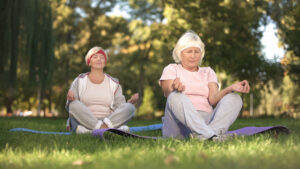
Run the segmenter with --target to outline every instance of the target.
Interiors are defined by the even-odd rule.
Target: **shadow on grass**
[[[195,140],[177,140],[173,139],[159,140],[146,140],[124,137],[113,134],[107,133],[105,141],[93,136],[89,134],[81,135],[48,135],[19,132],[9,132],[9,129],[14,128],[26,128],[44,131],[65,131],[65,119],[55,119],[33,118],[0,118],[0,122],[1,126],[0,131],[0,150],[1,152],[8,147],[15,151],[30,152],[38,150],[51,153],[53,150],[60,151],[66,150],[71,151],[75,150],[84,153],[93,153],[105,150],[114,150],[128,146],[132,148],[143,148],[147,147],[150,148],[154,146],[159,146],[167,143],[170,145],[183,144],[191,142],[195,143]],[[289,136],[275,135],[271,133],[264,134],[260,136],[241,137],[237,140],[248,141],[256,141],[257,138],[263,138],[267,139],[269,138],[283,144],[288,139],[300,140],[299,138],[300,134],[300,120],[292,119],[263,118],[261,119],[245,119],[241,118],[236,121],[230,130],[232,130],[248,126],[267,126],[282,125],[286,126],[291,130],[291,134]],[[130,126],[139,126],[159,123],[159,120],[149,121],[136,121],[134,120],[129,123]],[[155,131],[139,132],[135,134],[147,136],[161,136],[161,130]],[[200,143],[206,145],[216,144],[210,142]],[[225,143],[230,144],[231,142]]]

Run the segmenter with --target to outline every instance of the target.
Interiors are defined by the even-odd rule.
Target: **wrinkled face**
[[[197,69],[201,59],[201,52],[200,48],[196,47],[190,47],[186,49],[184,49],[181,53],[181,63],[184,68],[191,69]]]
[[[98,54],[94,54],[91,59],[90,62],[90,67],[96,69],[103,69],[105,66],[105,56],[102,54],[96,53]]]

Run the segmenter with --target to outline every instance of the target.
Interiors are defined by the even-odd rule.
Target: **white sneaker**
[[[123,125],[118,128],[118,129],[125,132],[130,132],[130,128],[126,125]]]
[[[93,132],[92,131],[88,129],[81,125],[78,125],[76,129],[76,134],[85,134]]]
[[[96,129],[100,129],[103,123],[103,121],[102,120],[98,120],[98,121],[94,129],[95,130]]]
[[[114,128],[113,124],[112,123],[108,118],[104,118],[103,121],[107,126],[109,128]]]
[[[237,134],[235,133],[231,133],[233,134],[225,134],[217,135],[211,138],[213,142],[214,141],[217,142],[221,142],[232,139],[237,137]]]

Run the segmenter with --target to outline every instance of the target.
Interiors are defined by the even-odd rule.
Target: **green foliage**
[[[2,43],[0,49],[4,56],[0,65],[1,68],[0,75],[1,80],[7,83],[1,83],[1,91],[7,111],[11,113],[13,104],[16,98],[23,98],[23,101],[29,101],[29,97],[34,94],[38,93],[38,99],[40,104],[44,98],[46,93],[51,93],[50,91],[53,67],[54,52],[53,51],[52,20],[52,13],[49,1],[44,1],[30,0],[26,1],[15,0],[9,1],[3,0],[1,2],[4,8],[2,17],[1,18],[1,23],[4,23],[2,27],[1,38]],[[20,88],[23,88],[24,92],[19,93]]]
[[[275,21],[279,30],[279,37],[283,44],[284,48],[288,51],[282,61],[286,71],[294,81],[300,84],[300,43],[299,39],[300,33],[300,22],[299,24],[300,16],[300,3],[298,0],[294,0],[282,1],[276,0],[271,3],[270,8],[270,14],[271,18]]]
[[[154,94],[151,87],[150,86],[146,86],[144,90],[144,95],[143,102],[139,108],[139,110],[137,116],[150,115],[152,115],[153,117],[154,113],[153,113],[155,110],[155,104],[156,106],[155,101]]]
[[[298,118],[300,117],[299,111],[300,109],[299,105],[300,101],[300,97],[299,95],[300,91],[299,86],[292,81],[289,76],[285,76],[282,85],[279,87],[274,87],[274,82],[270,81],[261,91],[260,89],[261,95],[261,101],[255,112],[255,115],[280,116],[287,116],[291,117]]]
[[[263,34],[258,29],[261,24],[261,21],[264,16],[264,10],[260,10],[266,5],[263,3],[248,1],[215,1],[205,0],[203,1],[191,1],[187,2],[181,1],[169,1],[167,9],[165,14],[168,24],[170,30],[173,34],[170,36],[178,37],[189,28],[199,33],[200,36],[206,45],[206,55],[204,59],[204,65],[207,65],[218,71],[224,71],[239,80],[245,79],[249,80],[252,86],[261,82],[261,81],[266,82],[270,79],[271,73],[265,67],[269,65],[263,58],[262,54],[260,53],[261,47],[259,40]],[[267,76],[262,76],[263,73]]]
[[[91,1],[80,0],[78,1],[74,0],[70,1],[62,0],[57,0],[52,2],[52,9],[54,14],[53,27],[55,35],[55,44],[54,48],[55,52],[55,62],[57,68],[53,75],[53,83],[52,88],[54,92],[51,97],[55,100],[55,107],[63,116],[67,116],[64,107],[67,91],[73,79],[75,79],[80,73],[89,71],[88,67],[85,64],[84,57],[89,49],[95,46],[100,46],[106,49],[113,46],[113,40],[117,34],[122,34],[123,31],[122,26],[127,24],[126,20],[120,17],[109,17],[104,14],[112,10],[117,1],[102,1],[100,0],[91,2]],[[109,54],[109,60],[111,59]]]
[[[223,89],[235,81],[247,79],[250,83],[254,99],[255,107],[259,105],[262,96],[260,92],[269,81],[274,81],[274,88],[281,86],[283,74],[282,66],[292,79],[297,79],[297,72],[299,59],[297,53],[298,41],[297,37],[298,29],[298,1],[260,1],[250,0],[244,1],[222,0],[198,0],[194,1],[172,0],[159,1],[149,0],[57,0],[47,1],[29,0],[25,2],[18,0],[0,0],[2,12],[0,31],[1,35],[0,44],[1,57],[0,62],[0,79],[6,83],[0,83],[0,107],[7,105],[16,109],[42,109],[48,112],[58,111],[61,116],[67,116],[64,106],[66,99],[66,93],[73,79],[77,77],[80,73],[89,71],[89,67],[85,65],[84,58],[88,50],[94,46],[100,46],[107,50],[109,57],[106,72],[119,79],[126,97],[129,98],[134,92],[139,92],[140,98],[137,106],[141,106],[137,114],[148,114],[152,117],[155,111],[160,111],[164,109],[166,99],[161,91],[158,81],[165,66],[173,62],[171,55],[177,40],[187,30],[192,29],[199,34],[206,46],[206,54],[202,66],[210,66],[219,74],[226,74],[226,78],[221,80]],[[263,32],[258,28],[268,22],[267,16],[271,16],[278,24],[281,39],[287,46],[289,51],[280,64],[267,61],[261,52],[260,38]],[[126,10],[130,16],[129,18],[108,15],[116,5],[124,5],[122,9]],[[249,108],[249,95],[244,95],[244,110]]]

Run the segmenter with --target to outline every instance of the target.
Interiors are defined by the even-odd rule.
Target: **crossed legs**
[[[196,110],[187,96],[181,93],[177,92],[172,92],[168,97],[166,106],[165,110],[165,114],[162,131],[164,137],[185,138],[192,134],[196,137],[202,140],[208,139],[215,135],[225,134],[229,128],[236,119],[242,107],[242,101],[241,97],[237,94],[232,93],[224,96],[219,102],[213,111],[214,112],[202,112]]]
[[[71,125],[71,130],[75,132],[79,124],[90,130],[99,129],[103,123],[103,121],[101,120],[105,120],[109,121],[110,125],[109,127],[117,128],[127,123],[134,116],[135,112],[135,108],[133,104],[129,103],[125,103],[121,105],[107,117],[105,118],[107,119],[97,119],[91,111],[81,102],[77,100],[70,102],[69,109],[69,117]]]

